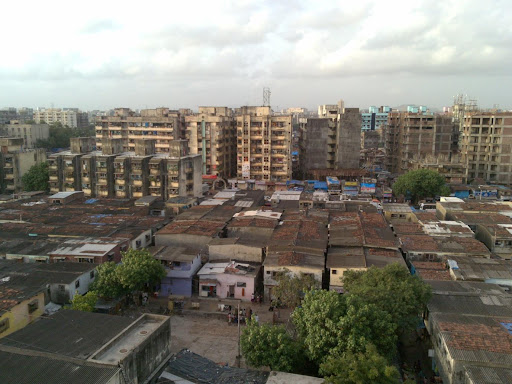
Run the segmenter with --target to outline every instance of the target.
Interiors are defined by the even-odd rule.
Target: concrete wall
[[[257,285],[257,276],[247,276],[231,274],[218,274],[211,276],[202,276],[202,278],[207,279],[215,279],[218,281],[216,289],[217,289],[217,297],[222,298],[227,298],[229,291],[229,286],[234,285],[234,298],[239,299],[245,301],[251,301],[251,294],[255,292],[255,289]],[[244,287],[238,287],[236,283],[244,283],[247,285]],[[199,284],[199,289],[200,295],[202,290],[202,284],[200,279]]]
[[[337,167],[342,169],[349,168],[358,169],[359,167],[361,140],[361,116],[358,108],[345,108],[344,113],[340,115],[340,119],[338,125],[338,147],[336,163]]]
[[[209,261],[224,260],[236,260],[242,262],[250,262],[263,263],[263,248],[261,247],[251,246],[239,244],[220,244],[218,245],[209,245]]]
[[[313,169],[323,169],[328,167],[327,158],[327,144],[330,119],[324,118],[308,118],[307,123],[306,141],[304,157],[304,167],[306,171]]]
[[[30,298],[21,302],[2,315],[0,318],[0,324],[7,318],[9,323],[9,328],[0,334],[0,338],[4,337],[24,327],[43,314],[45,305],[44,292],[40,292],[40,293]],[[29,304],[33,302],[37,302],[37,309],[31,313],[29,311]]]
[[[91,272],[87,272],[78,277],[78,278],[69,284],[60,284],[56,283],[50,285],[50,298],[52,302],[59,304],[66,304],[70,302],[75,296],[77,294],[83,295],[89,291],[89,287],[91,283],[95,280],[97,274],[97,270],[95,269],[91,278]],[[77,280],[80,286],[76,287],[76,284]]]

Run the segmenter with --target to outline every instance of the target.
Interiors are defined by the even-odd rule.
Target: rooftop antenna
[[[271,92],[269,87],[264,87],[263,90],[263,106],[270,106],[270,98]]]

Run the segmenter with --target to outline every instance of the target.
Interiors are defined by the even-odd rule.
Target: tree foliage
[[[156,260],[147,249],[135,250],[131,249],[123,253],[122,264],[118,266],[117,273],[119,281],[125,290],[131,291],[140,291],[159,283],[166,274],[165,270],[160,261]]]
[[[278,336],[291,346],[299,346],[303,352],[302,365],[309,363],[314,366],[333,383],[396,383],[397,373],[390,363],[395,354],[399,333],[403,330],[416,325],[419,315],[430,298],[430,287],[416,277],[410,275],[407,269],[398,264],[392,264],[380,269],[372,267],[366,271],[354,272],[345,272],[343,281],[346,294],[340,295],[334,291],[317,290],[313,289],[307,291],[299,306],[293,312],[292,319],[296,332],[292,335],[287,334],[284,328],[273,328],[269,326],[255,330],[248,328],[247,333],[244,337],[244,354],[249,355],[248,362],[254,365],[268,365],[282,356],[287,356],[288,350],[276,353]]]
[[[89,291],[84,295],[76,294],[73,299],[71,303],[71,309],[81,311],[89,312],[93,312],[97,301],[98,297],[97,293],[93,291]]]
[[[275,370],[289,372],[296,372],[300,370],[301,350],[299,343],[289,335],[284,326],[274,326],[267,324],[260,324],[253,320],[248,322],[241,336],[241,346],[242,352],[247,362],[254,367],[268,366],[271,370]]]
[[[22,177],[22,183],[24,191],[49,191],[49,179],[48,162],[43,162],[32,166]]]
[[[97,274],[95,279],[92,285],[91,284],[91,289],[95,290],[98,294],[100,296],[104,298],[117,298],[122,296],[128,293],[128,292],[122,285],[119,279],[117,271],[118,267],[114,262],[106,262],[97,266]]]
[[[335,355],[329,356],[325,362],[320,366],[320,373],[325,376],[325,382],[333,384],[365,384],[369,383],[378,384],[397,384],[399,375],[397,369],[388,363],[388,360],[379,354],[376,347],[372,344],[368,343],[362,352],[355,352],[348,351],[340,356]]]
[[[274,279],[277,283],[272,292],[273,296],[275,296],[281,304],[290,308],[294,308],[300,305],[304,293],[312,288],[318,288],[319,284],[312,275],[307,275],[301,272],[299,275],[292,275],[289,270],[285,269],[282,273],[278,274]]]
[[[344,288],[350,295],[355,296],[366,302],[377,306],[391,315],[391,319],[398,327],[398,329],[405,330],[416,325],[418,316],[425,307],[431,296],[431,291],[430,286],[426,284],[416,276],[412,276],[407,269],[397,263],[381,268],[371,267],[366,272],[356,271],[347,271],[344,275],[343,280]]]
[[[165,270],[159,261],[153,258],[148,249],[135,250],[131,249],[122,253],[122,263],[118,265],[112,262],[103,263],[98,268],[98,275],[93,284],[93,289],[97,291],[100,296],[107,298],[114,298],[119,297],[134,291],[141,291],[158,283],[165,275]]]
[[[44,148],[50,150],[53,148],[66,148],[70,147],[70,138],[75,137],[79,137],[94,136],[95,134],[94,128],[93,126],[83,129],[76,128],[72,128],[63,125],[59,122],[55,122],[49,126],[49,139],[40,139],[36,141],[35,146],[38,148]]]
[[[414,203],[418,202],[420,199],[428,197],[433,198],[437,196],[450,194],[450,190],[445,184],[445,178],[436,171],[427,169],[420,169],[416,170],[410,171],[400,176],[392,186],[393,193],[397,196],[401,195],[410,196]]]

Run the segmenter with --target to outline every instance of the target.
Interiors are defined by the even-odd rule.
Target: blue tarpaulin
[[[316,190],[320,189],[322,190],[326,190],[327,192],[327,183],[325,182],[316,181],[314,184],[314,189]]]

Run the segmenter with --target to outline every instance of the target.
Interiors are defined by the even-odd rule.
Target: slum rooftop
[[[473,238],[465,237],[436,237],[425,234],[416,234],[412,235],[406,234],[400,234],[399,237],[401,244],[401,249],[405,252],[425,252],[445,254],[449,254],[472,255],[484,257],[490,257],[490,253],[486,246],[481,242]]]
[[[135,207],[133,200],[117,199],[87,199],[81,198],[64,205],[54,205],[49,203],[48,198],[44,197],[13,201],[0,205],[0,238],[24,238],[40,236],[99,237],[109,237],[121,232],[146,230],[150,228],[157,229],[163,226],[167,218],[150,216],[150,208],[145,206]]]

